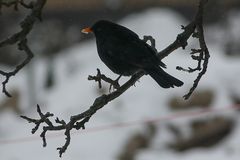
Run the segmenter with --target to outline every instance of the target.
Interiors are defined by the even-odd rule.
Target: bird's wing
[[[148,51],[152,51],[151,52],[154,56],[155,59],[157,57],[159,64],[161,67],[166,68],[166,64],[165,64],[160,60],[159,59],[156,54],[157,54],[157,50],[156,52],[150,45],[148,45],[145,41],[141,40],[145,45],[145,47],[146,47],[150,50]]]
[[[136,33],[129,29],[125,27],[120,25],[116,25],[114,29],[115,35],[118,35],[119,38],[124,39],[128,41],[137,40],[139,39],[139,37]]]
[[[119,59],[120,59],[125,62],[138,67],[143,68],[151,67],[153,66],[160,65],[165,68],[165,64],[160,61],[156,55],[155,51],[147,44],[143,41],[139,39],[134,39],[136,40],[127,41],[119,43],[119,44],[117,47],[117,52]]]

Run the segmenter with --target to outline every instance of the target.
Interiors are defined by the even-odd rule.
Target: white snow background
[[[114,160],[120,153],[129,137],[135,133],[143,129],[144,124],[138,124],[125,127],[117,127],[110,129],[94,132],[88,132],[88,128],[103,126],[124,122],[129,122],[147,119],[165,117],[173,113],[167,108],[167,103],[172,95],[181,96],[187,93],[197,75],[180,72],[175,69],[177,65],[185,67],[198,65],[192,61],[188,53],[191,47],[186,50],[179,49],[163,60],[167,65],[167,72],[185,82],[183,87],[165,90],[161,88],[148,76],[143,77],[136,83],[136,87],[132,87],[118,98],[97,112],[86,125],[86,131],[77,131],[72,134],[71,142],[67,150],[63,155],[62,160]],[[88,75],[95,75],[97,67],[105,74],[113,78],[118,77],[108,69],[101,61],[97,55],[95,40],[93,39],[67,49],[61,51],[68,54],[61,54],[54,62],[57,78],[57,82],[53,89],[49,91],[45,91],[39,82],[43,81],[46,63],[43,59],[35,59],[35,72],[39,104],[44,112],[48,111],[53,113],[58,117],[67,121],[71,115],[77,114],[87,109],[100,94],[96,92],[97,88],[97,83],[87,80]],[[52,160],[59,159],[56,149],[64,144],[65,138],[62,132],[51,134],[51,138],[47,136],[47,147],[43,149],[39,131],[33,137],[30,132],[33,126],[9,111],[0,115],[0,160]],[[236,128],[225,140],[215,147],[204,149],[195,149],[182,153],[177,153],[166,148],[166,143],[172,140],[171,136],[164,126],[165,122],[158,123],[160,128],[158,133],[153,140],[150,148],[139,152],[135,160],[154,160],[158,159],[171,160],[179,159],[190,160],[223,160],[227,159],[232,160],[237,160],[240,156],[240,130],[238,113],[233,110],[214,114],[226,114],[237,119]],[[229,58],[224,55],[221,43],[212,43],[206,38],[209,50],[211,55],[207,72],[201,80],[198,89],[205,89],[210,88],[214,90],[216,94],[215,100],[212,104],[213,108],[232,106],[232,103],[229,97],[231,92],[235,92],[240,95],[240,58]],[[175,40],[177,34],[182,32],[180,25],[185,25],[189,22],[173,11],[166,9],[151,9],[138,14],[130,15],[118,22],[119,23],[135,31],[141,37],[144,35],[152,35],[156,40],[157,48],[159,51]],[[8,89],[16,88],[20,89],[24,98],[28,98],[27,92],[26,69],[11,79],[8,85]],[[38,117],[35,108],[28,109],[26,100],[22,100],[22,105],[25,110],[29,110],[23,114],[31,117]],[[191,120],[191,118],[188,117],[171,120],[183,126]],[[214,31],[216,35],[221,34],[221,30],[216,27]],[[34,138],[29,140],[17,141],[18,138],[25,138],[23,137]],[[12,140],[17,140],[13,143],[4,143],[4,140]],[[129,77],[121,79],[121,83],[124,83]],[[211,31],[206,28],[206,35]],[[190,47],[196,44],[190,42]],[[5,96],[2,93],[0,100]],[[228,152],[230,147],[232,152]]]

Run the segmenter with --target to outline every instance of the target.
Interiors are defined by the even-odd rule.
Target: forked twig
[[[0,74],[5,77],[5,79],[2,83],[2,91],[6,96],[11,97],[11,94],[7,91],[6,86],[9,81],[10,78],[18,73],[24,66],[28,64],[33,57],[33,54],[27,43],[27,37],[31,30],[32,30],[34,23],[35,25],[36,20],[41,20],[41,13],[44,6],[46,2],[46,0],[40,0],[32,1],[28,4],[24,3],[24,1],[23,0],[19,1],[14,1],[7,3],[8,4],[2,2],[2,0],[0,2],[0,10],[2,5],[10,6],[13,5],[17,6],[18,4],[19,3],[25,7],[26,8],[31,9],[31,10],[30,14],[26,16],[20,24],[21,28],[21,30],[20,31],[5,39],[1,41],[0,42],[0,48],[7,46],[13,45],[17,44],[20,51],[24,51],[25,52],[27,56],[25,60],[23,62],[16,66],[16,67],[13,71],[7,72],[0,70]]]

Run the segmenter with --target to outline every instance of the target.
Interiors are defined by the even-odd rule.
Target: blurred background
[[[196,39],[190,39],[188,47],[184,50],[179,49],[163,60],[167,65],[167,72],[185,82],[184,87],[165,90],[159,87],[152,79],[147,76],[142,77],[135,87],[130,88],[121,96],[97,112],[87,124],[86,131],[79,131],[73,132],[70,146],[61,159],[108,160],[148,160],[165,159],[170,160],[181,159],[192,160],[229,159],[234,160],[240,158],[240,124],[239,111],[236,107],[240,104],[240,0],[210,0],[205,8],[204,23],[206,40],[211,56],[207,72],[203,77],[194,93],[189,100],[183,100],[182,96],[189,91],[198,73],[190,74],[175,70],[176,66],[189,67],[194,67],[198,64],[192,60],[189,54],[192,48],[199,48]],[[8,160],[49,159],[59,159],[56,148],[63,145],[65,138],[63,132],[51,133],[47,137],[48,146],[43,149],[41,138],[37,135],[31,135],[31,130],[34,126],[19,118],[19,114],[37,118],[36,105],[39,104],[44,112],[50,111],[56,116],[67,121],[71,115],[75,115],[89,108],[96,97],[104,93],[108,93],[109,85],[103,83],[103,88],[99,89],[97,83],[87,80],[88,75],[95,75],[97,67],[106,75],[114,79],[118,76],[113,73],[102,63],[97,54],[95,40],[92,34],[85,35],[81,33],[81,29],[88,26],[101,19],[107,19],[125,26],[136,32],[139,36],[152,35],[156,40],[156,47],[160,51],[176,39],[177,34],[182,32],[181,25],[187,25],[193,18],[197,10],[198,0],[90,0],[48,0],[43,12],[43,21],[36,23],[28,38],[29,45],[34,53],[35,57],[27,66],[11,79],[7,86],[13,97],[8,99],[2,92],[0,96],[0,159]],[[10,8],[3,7],[0,17],[0,41],[19,30],[19,23],[30,11],[22,8],[18,12]],[[25,58],[25,54],[17,50],[17,45],[0,48],[0,70],[10,71]],[[124,77],[120,81],[121,85],[130,78]],[[5,80],[2,75],[0,81]]]

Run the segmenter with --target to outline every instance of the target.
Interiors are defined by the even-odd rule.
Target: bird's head
[[[86,34],[91,33],[93,32],[95,35],[102,34],[107,34],[113,31],[116,25],[116,24],[113,23],[109,21],[103,20],[99,20],[101,21],[97,21],[92,27],[87,27],[81,30],[81,32]]]

